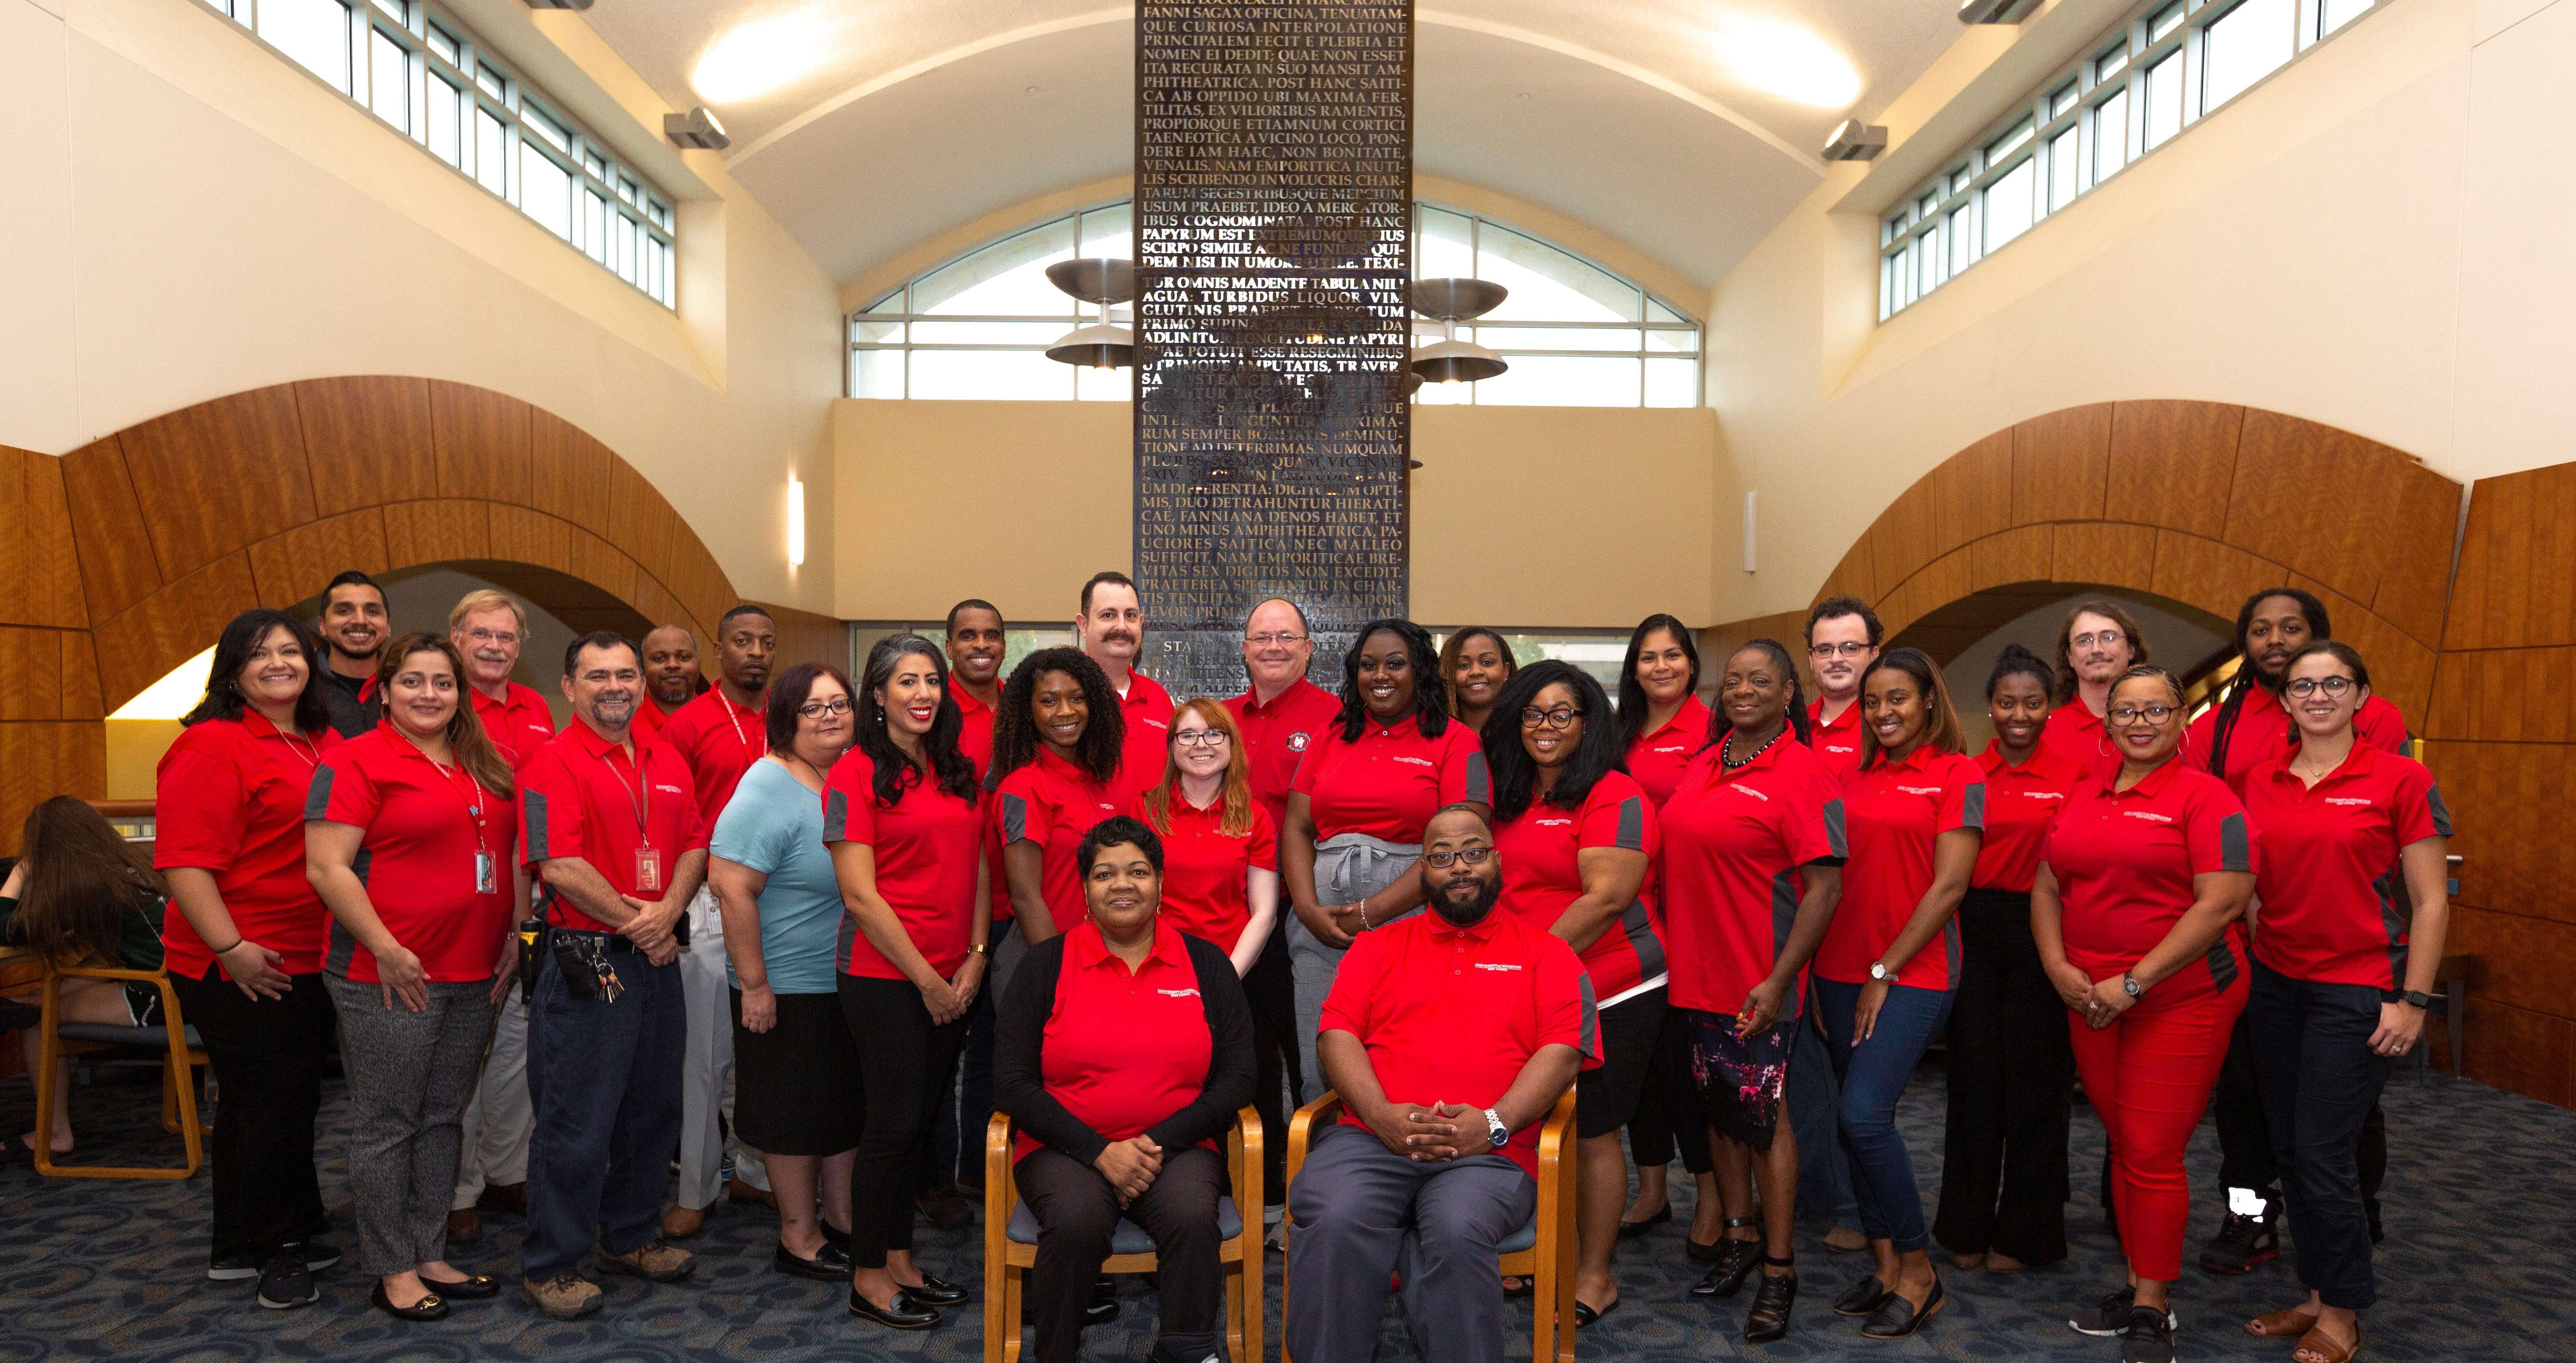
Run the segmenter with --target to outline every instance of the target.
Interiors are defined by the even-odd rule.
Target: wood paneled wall
[[[302,381],[230,395],[139,424],[57,458],[0,446],[0,518],[14,530],[0,551],[0,757],[0,850],[15,851],[19,821],[34,802],[57,792],[96,796],[105,788],[102,716],[198,652],[242,609],[303,602],[343,568],[382,572],[434,564],[455,565],[509,586],[578,627],[628,627],[637,619],[706,628],[738,599],[716,559],[650,481],[598,441],[554,415],[492,390],[418,377],[360,376]],[[823,641],[840,623],[792,611],[799,646],[839,660],[848,647]]]
[[[2453,945],[2476,953],[2465,1032],[2469,1076],[2566,1106],[2576,1106],[2576,997],[2563,984],[2576,952],[2576,846],[2565,825],[2576,800],[2576,729],[2557,669],[2576,663],[2576,463],[2482,480],[2473,487],[2430,711],[2426,717],[2427,759],[2443,785],[2458,831],[2452,851],[2464,857],[2452,928]]]

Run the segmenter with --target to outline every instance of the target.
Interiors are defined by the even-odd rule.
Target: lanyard
[[[631,811],[635,814],[639,838],[647,849],[652,844],[649,832],[650,777],[641,770],[640,746],[637,751],[638,760],[635,764],[637,779],[635,787],[630,791],[624,779],[615,772],[613,757],[616,749],[600,754],[598,759],[607,768],[622,792],[629,795]]]
[[[485,793],[478,780],[460,762],[453,773],[425,752],[421,754],[441,775],[443,783],[465,801],[467,812],[474,825],[477,834],[476,843],[479,848],[484,846],[487,823],[484,813]],[[455,774],[463,774],[468,784],[468,791],[457,791],[454,782]]]
[[[716,694],[736,738],[738,747],[747,746],[748,742],[739,723],[735,706],[719,687]],[[766,731],[763,727],[756,731],[760,741],[760,751],[752,760],[767,756]]]
[[[300,742],[289,730],[279,729],[275,733],[297,757],[305,762],[309,769],[318,769],[318,747],[306,742]]]

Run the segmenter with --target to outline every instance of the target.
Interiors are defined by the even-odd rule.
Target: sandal
[[[1779,1340],[1785,1337],[1792,1308],[1796,1299],[1798,1278],[1794,1270],[1794,1256],[1775,1257],[1764,1254],[1759,1261],[1765,1266],[1791,1268],[1791,1272],[1779,1275],[1763,1274],[1758,1279],[1756,1297],[1746,1320],[1743,1337],[1747,1343],[1765,1343]]]
[[[2337,1343],[2318,1328],[2311,1328],[2299,1337],[2294,1354],[2301,1353],[2312,1355],[2321,1363],[2346,1363],[2360,1352],[2364,1342],[2356,1323],[2356,1338],[2349,1348]]]
[[[1527,1277],[1506,1277],[1502,1280],[1503,1286],[1503,1295],[1508,1299],[1522,1299],[1532,1297],[1535,1292],[1534,1279]]]
[[[2272,1312],[2249,1320],[2244,1327],[2248,1334],[2263,1338],[2301,1338],[2314,1329],[2320,1314],[2303,1305]]]

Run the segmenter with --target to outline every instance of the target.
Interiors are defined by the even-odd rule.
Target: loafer
[[[271,1256],[262,1269],[255,1299],[261,1307],[273,1310],[300,1308],[318,1302],[320,1294],[311,1271],[291,1245]]]
[[[658,1283],[675,1283],[690,1277],[696,1265],[696,1255],[656,1238],[624,1254],[607,1252],[603,1247],[598,1255],[598,1263],[602,1269],[638,1277]]]
[[[958,1305],[969,1299],[968,1289],[947,1282],[927,1273],[923,1273],[920,1286],[906,1286],[902,1290],[915,1301],[927,1306],[942,1307]]]
[[[824,1282],[847,1282],[855,1269],[853,1263],[845,1253],[827,1242],[810,1258],[797,1256],[783,1244],[775,1246],[772,1262],[773,1270],[780,1273]]]
[[[395,1305],[379,1279],[371,1294],[372,1306],[386,1314],[405,1321],[424,1322],[444,1319],[450,1314],[448,1306],[438,1292],[430,1291],[409,1307]]]
[[[819,1232],[826,1243],[842,1251],[846,1254],[851,1246],[851,1232],[847,1230],[836,1230],[827,1221],[819,1224]]]
[[[1104,1302],[1096,1301],[1086,1306],[1083,1315],[1081,1328],[1086,1329],[1105,1324],[1117,1319],[1120,1313],[1120,1305],[1114,1300]]]
[[[1888,1290],[1873,1273],[1854,1283],[1843,1291],[1832,1303],[1832,1309],[1839,1315],[1861,1317],[1872,1315],[1889,1295]]]
[[[481,1233],[480,1217],[476,1207],[453,1209],[448,1214],[446,1222],[446,1239],[451,1243],[469,1243],[479,1238]]]
[[[1889,1292],[1864,1323],[1861,1331],[1865,1337],[1884,1340],[1902,1339],[1913,1335],[1947,1303],[1941,1281],[1937,1277],[1920,1309],[1895,1292]]]
[[[848,1311],[855,1316],[898,1330],[921,1330],[938,1326],[944,1320],[939,1312],[911,1300],[908,1290],[898,1287],[891,1297],[889,1307],[878,1307],[854,1287],[848,1294]]]
[[[501,1286],[498,1280],[490,1276],[476,1275],[461,1280],[445,1281],[423,1277],[422,1282],[431,1290],[450,1301],[487,1299],[497,1296]]]
[[[1623,1219],[1618,1226],[1617,1235],[1621,1240],[1632,1239],[1647,1234],[1656,1226],[1669,1223],[1673,1219],[1671,1206],[1668,1204],[1652,1216],[1632,1221]]]

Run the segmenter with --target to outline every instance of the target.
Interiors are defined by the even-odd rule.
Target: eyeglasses
[[[521,637],[517,632],[486,629],[475,629],[467,631],[466,637],[471,643],[479,645],[490,644],[506,646],[520,642]]]
[[[2293,697],[2303,699],[2313,696],[2320,689],[2330,698],[2339,699],[2348,694],[2356,684],[2352,678],[2337,675],[2320,679],[2302,678],[2289,682],[2284,689]]]
[[[1244,643],[1256,646],[1289,645],[1307,640],[1307,635],[1284,632],[1273,632],[1260,634],[1247,634],[1244,638]]]
[[[1857,658],[1869,651],[1870,645],[1863,641],[1844,641],[1838,644],[1834,643],[1812,644],[1810,650],[1811,656],[1818,659],[1830,658],[1838,655],[1844,658]]]
[[[2111,709],[2105,717],[2113,724],[2125,727],[2136,725],[2142,721],[2149,726],[2162,726],[2179,713],[2179,707],[2160,704],[2152,704],[2144,707],[2122,707]]]
[[[1454,863],[1461,862],[1471,867],[1481,865],[1494,854],[1495,849],[1488,847],[1470,847],[1454,852],[1430,852],[1422,854],[1422,860],[1434,868],[1445,869]]]
[[[849,700],[844,698],[828,701],[810,701],[800,706],[797,713],[806,718],[820,718],[828,714],[835,716],[846,715],[852,712],[853,706]]]
[[[1171,742],[1180,746],[1216,747],[1226,743],[1229,736],[1223,731],[1212,729],[1173,732]]]
[[[2097,644],[2103,647],[2112,647],[2121,644],[2125,638],[2124,633],[2116,629],[2106,629],[2096,632],[2091,632],[2074,636],[2070,641],[2073,646],[2079,648],[2088,648]]]
[[[1520,726],[1526,729],[1537,728],[1543,723],[1549,727],[1560,730],[1568,729],[1585,713],[1569,707],[1560,707],[1546,712],[1531,706],[1520,712]]]

